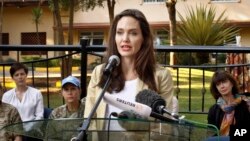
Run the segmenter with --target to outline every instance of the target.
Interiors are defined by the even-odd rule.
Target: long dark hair
[[[224,81],[229,80],[232,84],[233,85],[232,92],[233,95],[238,94],[239,90],[237,81],[234,78],[229,72],[223,70],[220,70],[216,71],[213,75],[210,86],[210,91],[212,95],[216,100],[220,97],[221,97],[221,95],[218,90],[216,86],[216,84],[217,84]]]
[[[148,85],[149,89],[151,89],[157,91],[156,83],[154,77],[155,70],[156,64],[154,53],[153,40],[153,36],[151,31],[150,26],[146,18],[142,12],[138,10],[134,9],[129,9],[122,11],[120,14],[116,15],[114,19],[111,27],[109,33],[109,39],[108,46],[106,51],[106,55],[104,60],[106,64],[108,62],[108,58],[112,55],[116,55],[120,57],[115,40],[116,31],[117,25],[120,19],[125,16],[129,16],[139,21],[139,24],[142,32],[143,38],[144,39],[140,49],[136,55],[135,62],[134,66],[139,77],[144,83]],[[115,91],[117,92],[121,91],[124,87],[125,83],[125,79],[123,75],[121,64],[116,68],[115,67],[112,77],[111,83],[108,89],[109,92]],[[101,79],[98,85],[99,86],[103,88],[105,81],[106,83],[107,77],[101,75]]]

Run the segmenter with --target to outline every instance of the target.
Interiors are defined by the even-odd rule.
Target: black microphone
[[[110,56],[110,57],[108,61],[108,63],[104,69],[103,73],[105,74],[103,75],[110,75],[115,67],[119,65],[120,64],[120,60],[118,56],[114,55]]]
[[[140,91],[136,96],[136,102],[137,102],[147,105],[152,108],[152,111],[157,113],[161,114],[165,113],[172,116],[176,119],[179,119],[179,115],[176,114],[171,112],[165,108],[166,104],[165,100],[158,94],[155,92],[154,91],[145,89],[145,90]]]

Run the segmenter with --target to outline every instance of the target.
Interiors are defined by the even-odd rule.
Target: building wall
[[[9,8],[4,8],[3,27],[3,32],[8,33],[9,33],[10,44],[15,45],[20,45],[21,43],[21,33],[24,32],[36,32],[35,24],[32,19],[32,14],[31,9],[33,8],[29,7],[18,8],[16,7],[7,7]],[[52,14],[48,8],[46,7],[42,7],[43,9],[43,14],[41,18],[41,23],[40,23],[38,28],[39,32],[46,32],[47,39],[46,41],[48,45],[52,45],[54,44],[53,37],[54,39],[53,32],[53,18]]]
[[[32,16],[31,11],[32,7],[25,7],[21,8],[13,7],[4,8],[4,15],[3,32],[9,33],[10,39],[10,44],[19,45],[21,42],[20,35],[21,37],[21,32],[35,32],[35,25],[32,20]],[[239,3],[211,3],[210,0],[189,0],[183,1],[179,0],[176,5],[176,10],[185,16],[185,11],[188,6],[195,6],[201,4],[211,6],[211,5],[215,6],[218,12],[219,13],[226,9],[226,16],[227,14],[230,21],[239,21],[250,22],[250,12],[248,12],[250,5],[250,0],[243,0]],[[169,21],[168,12],[165,3],[143,3],[143,0],[116,0],[115,10],[115,14],[119,13],[125,9],[130,8],[138,9],[142,11],[151,24],[154,23],[165,23],[163,28],[168,28],[167,24]],[[109,19],[108,10],[106,5],[103,7],[96,7],[93,11],[83,12],[80,10],[75,13],[74,22],[76,24],[83,24],[90,23],[88,24],[97,23],[104,23],[109,24]],[[46,41],[48,45],[54,45],[53,15],[48,7],[43,7],[43,13],[41,21],[41,24],[39,24],[39,32],[47,32],[47,41]],[[74,44],[79,44],[79,36],[80,32],[85,31],[91,30],[92,31],[97,30],[101,30],[105,32],[105,35],[108,35],[108,27],[106,26],[105,28],[101,27],[89,28],[79,28],[75,29],[74,34]],[[249,37],[248,33],[249,27],[244,29],[241,33],[242,39],[242,45],[250,45]],[[62,19],[63,23],[67,23],[68,17],[68,13],[62,13]],[[65,32],[65,41],[67,44],[67,35]],[[177,18],[178,21],[178,15]],[[104,37],[107,38],[107,36]]]
[[[239,3],[211,3],[210,0],[189,0],[183,1],[179,0],[176,5],[176,11],[179,12],[184,16],[188,7],[190,6],[194,7],[201,4],[204,5],[211,6],[215,6],[216,10],[220,14],[223,10],[227,10],[225,14],[228,18],[228,20],[233,21],[250,21],[250,14],[248,10],[250,6],[250,1],[246,0],[241,0],[241,2]],[[138,9],[142,11],[150,22],[168,22],[169,20],[168,12],[165,3],[143,3],[142,0],[117,0],[115,7],[115,14],[119,13],[124,10],[130,8]],[[84,12],[79,11],[75,13],[75,23],[100,23],[104,22],[108,23],[109,21],[108,9],[106,5],[105,4],[104,8],[96,8],[92,11]],[[176,15],[178,21],[179,19],[177,14],[177,16]]]
[[[249,39],[248,33],[243,30],[250,28],[250,12],[248,12],[248,8],[250,7],[250,1],[242,0],[239,2],[220,3],[210,2],[210,0],[189,0],[183,1],[179,0],[176,5],[176,11],[180,13],[181,15],[185,16],[187,12],[186,11],[188,7],[195,7],[201,5],[199,4],[204,5],[210,7],[210,6],[214,6],[215,7],[218,14],[215,15],[219,16],[225,9],[225,16],[229,21],[230,22],[244,22],[248,23],[249,28],[243,28],[241,34],[242,32],[242,45],[249,46],[250,46],[250,43],[246,40]],[[168,29],[169,17],[167,9],[165,3],[143,3],[143,0],[117,0],[115,7],[115,14],[116,14],[128,8],[132,8],[141,10],[145,15],[148,20],[151,24],[162,23],[164,23],[162,27],[160,28],[164,28]],[[89,23],[87,24],[102,23],[109,23],[109,19],[108,10],[107,6],[105,4],[104,8],[96,8],[92,11],[85,12],[79,11],[78,10],[75,14],[74,23],[78,24]],[[179,21],[178,14],[176,15],[177,21]]]
[[[24,7],[20,8],[14,7],[7,7],[9,8],[4,8],[3,27],[3,33],[9,33],[9,44],[14,45],[20,45],[21,43],[21,33],[26,32],[36,32],[36,29],[35,24],[32,19],[32,10],[31,12],[32,7]],[[43,9],[43,14],[41,18],[41,21],[38,27],[38,31],[41,32],[46,32],[46,44],[49,45],[54,45],[53,18],[52,14],[48,8],[49,7],[42,7]],[[17,56],[17,52],[15,51],[10,51],[8,56],[4,56],[4,59],[8,59],[10,55],[11,56]],[[49,56],[54,56],[54,52],[49,52]]]
[[[240,32],[241,38],[241,45],[244,46],[249,46],[250,48],[250,27],[246,27],[248,28],[242,28]]]

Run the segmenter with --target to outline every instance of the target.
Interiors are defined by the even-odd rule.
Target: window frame
[[[9,33],[2,33],[2,45],[9,45]],[[9,51],[2,51],[2,55],[5,56],[9,56]]]
[[[240,3],[242,1],[240,0],[210,0],[210,3]]]
[[[155,29],[154,32],[153,31],[155,37],[154,42],[155,45],[166,45],[167,42],[168,44],[169,40],[169,31],[165,29]]]
[[[88,45],[104,45],[105,32],[103,31],[81,31],[79,35],[80,40],[81,38],[85,38],[89,40],[88,43]],[[100,39],[102,40],[102,44],[93,44],[94,42],[94,40],[100,40]],[[87,34],[84,34],[85,33]],[[89,33],[91,34],[88,34]]]
[[[21,45],[38,45],[38,42],[37,42],[36,38],[37,32],[21,32]],[[21,55],[46,55],[47,53],[47,51],[21,51]],[[39,44],[41,45],[45,45],[47,44],[46,40],[47,42],[47,33],[45,32],[38,32],[40,40],[39,39],[40,43]],[[30,38],[31,37],[33,38]]]
[[[165,3],[165,0],[160,1],[158,0],[143,0],[143,3],[146,4],[156,4],[154,3],[158,4]]]

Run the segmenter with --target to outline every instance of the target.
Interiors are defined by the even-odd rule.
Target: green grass
[[[63,102],[63,98],[61,94],[60,95],[60,91],[58,94],[50,94],[49,97],[49,106],[48,103],[48,95],[47,94],[43,94],[43,98],[45,107],[55,108],[60,106],[64,104]]]
[[[205,71],[204,75],[206,76],[204,78],[205,80],[203,84],[203,74],[202,70],[196,69],[190,69],[192,70],[186,69],[179,69],[179,82],[178,87],[180,91],[177,95],[177,91],[176,92],[175,90],[175,95],[178,96],[179,104],[179,111],[182,112],[190,111],[191,112],[208,112],[210,106],[215,102],[209,90],[210,83],[213,72],[211,71]],[[198,122],[207,123],[207,114],[183,114],[185,115],[187,119],[196,121]],[[177,70],[175,69],[171,69],[172,74],[174,82],[175,88],[177,90]],[[202,109],[202,92],[203,88],[206,91],[204,95],[204,109]],[[189,80],[189,73],[191,73],[191,80]],[[189,99],[191,102],[190,107],[189,104]],[[190,86],[190,90],[189,92],[189,88]]]
[[[210,93],[209,88],[210,83],[213,72],[211,71],[205,71],[205,81],[204,85],[202,81],[203,75],[202,70],[196,69],[191,69],[191,71],[188,69],[179,69],[179,82],[178,86],[180,90],[178,94],[179,106],[179,111],[182,112],[186,111],[195,112],[202,112],[202,93],[202,89],[205,88],[206,92],[204,96],[204,110],[203,112],[207,112],[210,106],[215,102],[213,98]],[[62,98],[60,90],[55,90],[57,91],[50,92],[49,98],[50,108],[54,108],[59,106],[63,104],[63,98]],[[207,114],[184,114],[188,120],[192,120],[198,122],[207,123]],[[175,89],[176,91],[177,87],[177,70],[175,69],[170,69],[171,71],[174,82]],[[48,105],[47,94],[43,94],[44,98],[44,104],[47,108]],[[191,81],[189,81],[189,72],[191,72]],[[190,96],[191,104],[189,108],[189,94]],[[189,92],[189,85],[190,84],[191,89]],[[175,91],[175,95],[177,95],[177,92]]]

